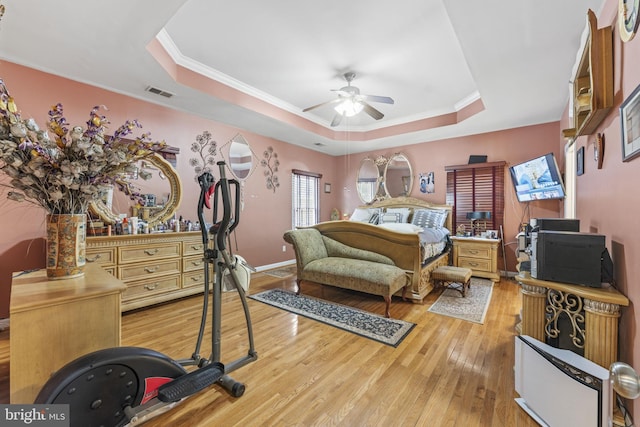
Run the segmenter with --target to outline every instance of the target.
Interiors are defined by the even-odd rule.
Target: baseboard
[[[284,262],[275,263],[261,266],[255,268],[257,272],[274,269],[277,268],[288,266],[295,264],[295,259],[291,259],[293,260],[282,261]]]
[[[9,328],[9,318],[4,318],[6,319],[0,319],[0,331],[3,331]]]

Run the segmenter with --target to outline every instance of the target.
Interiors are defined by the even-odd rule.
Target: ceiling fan
[[[359,88],[350,85],[355,76],[355,72],[348,72],[343,75],[347,82],[347,86],[337,89],[331,90],[338,93],[338,98],[309,107],[302,110],[305,112],[327,105],[335,105],[336,114],[331,123],[331,127],[339,125],[343,117],[351,117],[363,111],[376,120],[382,119],[385,115],[365,101],[377,102],[389,104],[394,104],[394,100],[390,97],[382,96],[360,94]]]

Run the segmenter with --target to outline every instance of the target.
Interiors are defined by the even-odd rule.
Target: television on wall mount
[[[512,180],[517,197],[519,202],[526,202],[538,200],[557,199],[562,199],[566,196],[562,178],[553,152],[542,156],[514,165],[509,168]]]

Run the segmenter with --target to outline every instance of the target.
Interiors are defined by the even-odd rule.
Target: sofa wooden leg
[[[390,311],[391,297],[389,296],[385,296],[383,297],[384,299],[386,304],[385,311],[385,316],[386,318],[390,318]]]
[[[300,279],[296,279],[296,288],[297,288],[295,293],[297,294],[295,295],[300,295],[301,285],[302,280]]]

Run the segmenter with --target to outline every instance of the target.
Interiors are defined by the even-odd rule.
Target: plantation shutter
[[[303,171],[295,169],[292,172],[292,228],[312,226],[318,223],[320,215],[319,191],[321,174]]]
[[[480,211],[491,211],[491,219],[486,221],[487,229],[498,230],[503,225],[504,217],[504,184],[505,162],[492,162],[476,164],[452,166],[445,167],[447,174],[447,186],[446,203],[453,206],[453,234],[459,225],[464,224],[466,229],[470,229],[470,220],[466,219],[467,212]]]

